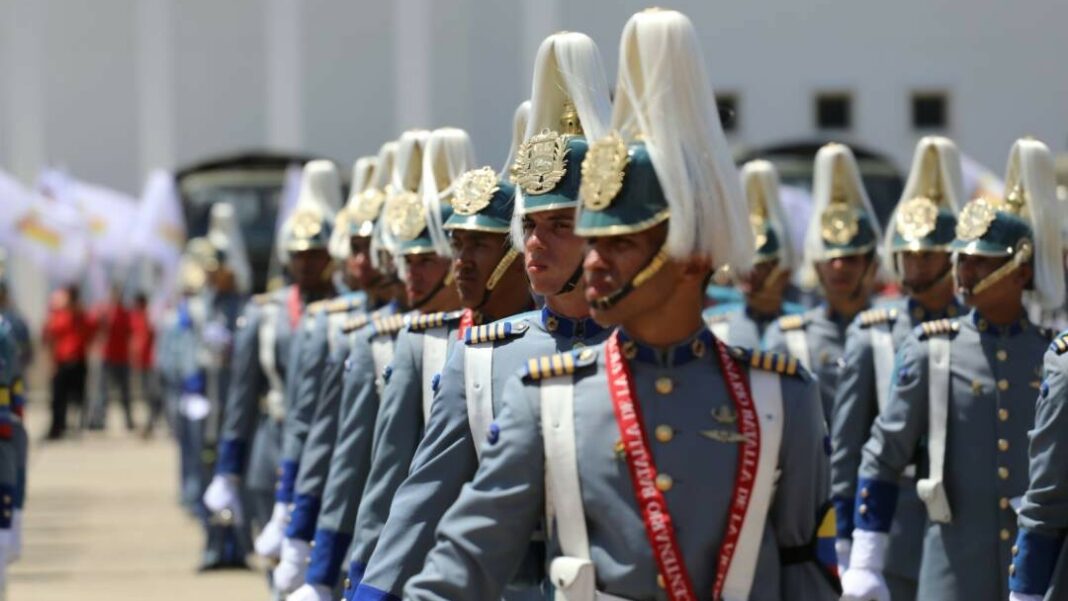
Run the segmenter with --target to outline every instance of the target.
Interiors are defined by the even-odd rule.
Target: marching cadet
[[[1068,330],[1057,336],[1044,355],[1043,381],[1037,403],[1034,429],[1029,433],[1030,483],[1018,512],[1019,531],[1012,552],[1013,558],[1009,573],[1010,601],[1038,601],[1062,599],[1068,586],[1068,569],[1059,561],[1064,553],[1065,532],[1068,528],[1065,518],[1064,500],[1066,486],[1063,450],[1068,429],[1065,423],[1065,405],[1068,398]]]
[[[846,145],[831,143],[821,148],[816,156],[813,192],[814,207],[806,235],[802,265],[802,282],[806,287],[821,286],[825,295],[825,302],[801,314],[782,317],[768,329],[764,346],[771,351],[787,352],[798,359],[816,375],[826,423],[830,426],[840,360],[845,342],[846,330],[854,317],[869,305],[878,267],[876,248],[881,232],[862,182],[853,152]]]
[[[360,236],[353,239],[354,263],[360,266],[361,280],[373,304],[389,301],[375,316],[365,313],[349,319],[342,327],[347,339],[341,347],[345,355],[335,357],[342,370],[324,382],[312,429],[307,444],[313,455],[302,461],[297,488],[298,495],[305,495],[311,499],[294,509],[286,537],[313,541],[304,577],[304,584],[290,595],[289,599],[312,601],[332,599],[332,589],[338,584],[342,560],[349,546],[354,519],[350,519],[344,532],[339,531],[338,507],[351,507],[353,514],[360,497],[350,486],[356,473],[365,474],[370,455],[371,430],[377,408],[382,376],[392,357],[394,338],[404,323],[407,303],[404,298],[403,285],[397,278],[393,260],[383,260],[383,226],[380,218],[386,198],[385,188],[392,174],[397,142],[387,142],[380,150],[374,179],[358,197],[352,213]],[[364,376],[376,381],[373,402],[358,404],[352,398]],[[352,411],[357,406],[365,412]],[[366,448],[358,443],[366,440]]]
[[[356,600],[400,599],[406,582],[418,572],[434,543],[434,531],[442,516],[476,472],[483,440],[497,436],[490,424],[499,409],[505,380],[524,366],[529,358],[602,342],[609,332],[591,320],[580,283],[585,241],[574,234],[574,213],[578,197],[581,164],[587,149],[586,133],[595,140],[605,134],[610,110],[608,87],[598,49],[591,38],[581,33],[558,33],[543,41],[535,65],[530,118],[518,148],[509,153],[517,158],[512,173],[516,182],[516,206],[511,221],[517,231],[512,243],[524,252],[524,264],[533,292],[546,300],[543,309],[467,330],[463,349],[457,349],[447,361],[426,429],[407,476],[394,497],[387,520],[355,596]],[[462,175],[453,201],[454,213],[444,227],[456,231],[506,232],[509,224],[504,220],[513,187],[486,167]],[[536,540],[505,592],[504,599],[544,599],[544,540]]]
[[[433,135],[424,159],[422,185],[427,227],[398,228],[389,210],[386,217],[404,255],[403,264],[411,266],[410,254],[419,250],[453,258],[445,285],[452,289],[464,311],[434,315],[423,314],[412,320],[398,336],[387,385],[383,389],[374,429],[371,466],[357,510],[346,595],[353,595],[387,518],[394,493],[408,473],[410,464],[428,419],[432,399],[439,386],[441,370],[453,346],[467,328],[491,316],[504,316],[529,308],[531,301],[516,254],[507,243],[507,223],[513,207],[509,188],[492,205],[499,222],[504,213],[505,230],[451,230],[451,243],[444,226],[452,217],[455,203],[461,199],[461,173],[451,173],[451,167],[462,162],[451,158],[463,147],[436,146]],[[410,242],[404,240],[420,228],[425,232]],[[443,136],[437,144],[444,144],[449,138]]]
[[[374,223],[384,199],[381,192],[370,188],[374,172],[366,167],[375,159],[365,158],[358,162],[350,200],[339,216],[334,232],[342,234],[344,251],[336,254],[345,266],[345,280],[353,287],[359,285],[362,289],[359,293],[349,292],[318,311],[314,333],[302,344],[301,377],[293,419],[294,429],[306,431],[303,447],[294,454],[300,457],[293,484],[293,507],[285,532],[280,563],[274,573],[275,585],[283,592],[291,592],[304,583],[322,492],[336,435],[338,401],[341,391],[342,372],[354,329],[376,318],[385,318],[396,312],[395,295],[400,291],[393,280],[383,280],[378,272],[370,269],[370,249]],[[287,432],[287,443],[297,445],[297,432],[291,435]]]
[[[885,254],[908,296],[904,299],[860,313],[849,328],[837,388],[832,429],[832,494],[836,507],[838,537],[836,545],[841,573],[848,567],[857,476],[863,446],[869,436],[872,422],[888,401],[895,351],[914,328],[927,321],[956,316],[962,311],[954,295],[950,249],[954,234],[956,215],[963,198],[961,165],[956,145],[945,137],[922,137],[915,150],[913,166],[901,198],[888,223]],[[916,494],[914,476],[902,477],[894,526],[890,529],[885,575],[893,601],[916,600],[916,583],[919,570],[926,513]]]
[[[784,294],[796,265],[796,255],[790,240],[779,197],[779,178],[774,166],[769,161],[755,160],[747,163],[741,169],[742,185],[748,199],[749,219],[754,238],[755,249],[754,266],[738,283],[745,297],[745,305],[725,312],[710,314],[706,320],[717,337],[728,344],[759,349],[767,327],[788,311],[784,301]]]
[[[198,499],[202,495],[214,470],[214,463],[225,400],[225,392],[229,389],[232,343],[240,312],[251,290],[252,276],[246,249],[233,207],[228,203],[218,203],[212,206],[208,233],[205,238],[210,246],[211,255],[205,258],[205,282],[201,323],[193,323],[195,348],[185,351],[197,358],[195,371],[187,375],[183,393],[203,399],[205,411],[193,412],[187,425],[194,439],[194,456],[200,458],[202,489],[198,491]],[[246,525],[216,519],[200,504],[197,509],[207,532],[200,570],[233,567],[246,567],[245,558],[248,547]]]
[[[584,159],[576,233],[590,240],[584,268],[591,314],[599,323],[620,325],[604,345],[534,359],[505,385],[494,435],[482,446],[479,470],[442,521],[424,569],[405,586],[405,599],[498,599],[527,549],[529,539],[543,516],[548,526],[551,577],[558,599],[697,599],[696,590],[715,599],[834,599],[833,576],[815,563],[815,535],[826,496],[827,461],[822,442],[824,430],[815,386],[795,359],[726,346],[707,330],[701,316],[705,284],[719,263],[747,271],[753,250],[742,191],[721,129],[693,24],[681,13],[656,9],[633,16],[624,29],[612,125],[619,131],[592,143]]]
[[[11,527],[11,544],[8,555],[8,561],[13,562],[21,556],[22,546],[22,526],[25,495],[27,484],[27,472],[29,443],[25,423],[25,375],[30,366],[33,355],[32,341],[27,323],[11,298],[7,279],[6,252],[0,248],[0,320],[8,324],[15,346],[15,375],[11,387],[11,412],[13,416],[13,428],[12,437],[16,452],[16,487]]]
[[[885,576],[888,532],[893,520],[901,475],[916,455],[926,437],[926,465],[922,465],[916,491],[927,508],[928,518],[916,598],[950,601],[1002,601],[1008,597],[1008,569],[1016,525],[1012,499],[1023,494],[1028,484],[1027,433],[1035,421],[1034,393],[1039,387],[1038,362],[1051,336],[1027,320],[1022,301],[1023,292],[1032,287],[1042,305],[1053,308],[1063,302],[1064,292],[1052,159],[1045,144],[1026,138],[1013,145],[1007,168],[1005,201],[998,203],[981,197],[968,203],[959,216],[951,249],[955,252],[955,284],[972,310],[967,316],[931,321],[914,330],[901,345],[887,405],[875,420],[860,465],[850,566],[843,577],[844,600],[889,599]]]
[[[248,489],[250,525],[265,529],[272,520],[284,520],[286,504],[274,502],[275,472],[281,448],[282,423],[285,415],[284,397],[293,359],[290,352],[304,306],[329,294],[332,287],[331,258],[327,249],[331,223],[328,210],[322,200],[338,182],[336,171],[328,161],[311,161],[303,169],[300,198],[294,211],[284,224],[278,240],[280,255],[288,269],[294,283],[276,291],[254,297],[239,320],[232,357],[231,383],[223,416],[223,424],[215,475],[204,496],[205,505],[224,519],[243,520],[240,492],[242,481]]]

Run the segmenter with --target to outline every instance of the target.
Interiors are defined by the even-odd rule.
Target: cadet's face
[[[472,307],[481,303],[485,295],[485,286],[493,271],[508,249],[506,235],[502,234],[461,230],[454,230],[451,235],[451,244],[453,249],[457,288],[462,304],[466,307]]]
[[[350,242],[350,253],[346,261],[346,271],[352,279],[356,281],[361,288],[365,289],[373,285],[380,277],[379,272],[373,267],[371,259],[371,239],[367,237],[351,237]]]
[[[775,271],[779,264],[779,260],[770,260],[753,265],[752,269],[747,275],[742,277],[740,288],[745,294],[749,294],[762,291],[770,275]],[[785,281],[785,277],[780,279]]]
[[[942,251],[908,251],[902,253],[900,258],[903,275],[903,282],[906,287],[912,289],[920,289],[930,286],[937,279],[947,272],[950,266],[950,254]]]
[[[442,280],[450,267],[450,260],[433,253],[407,254],[404,259],[407,270],[407,277],[404,283],[408,303],[414,305],[426,300],[428,296]]]
[[[534,213],[523,217],[523,228],[525,252],[525,268],[532,287],[535,293],[543,295],[552,295],[562,289],[582,262],[586,247],[586,240],[574,234],[574,209],[561,209]]]
[[[314,249],[291,253],[289,268],[294,281],[298,286],[304,288],[313,287],[322,282],[330,264],[331,258],[325,249]]]
[[[660,249],[666,236],[666,226],[659,227],[633,234],[588,239],[588,250],[584,261],[585,293],[587,301],[591,302],[609,295],[619,290],[629,282],[644,268]],[[656,310],[671,289],[670,281],[675,268],[670,260],[652,279],[630,293],[614,306],[606,310],[591,308],[591,316],[601,324],[621,324],[635,314]]]
[[[224,293],[233,292],[236,288],[236,279],[234,274],[229,268],[221,267],[213,272],[211,276],[212,286],[218,291]]]
[[[827,295],[851,295],[858,289],[869,265],[870,258],[866,255],[853,255],[851,256],[839,257],[825,261],[817,262],[816,268]]]
[[[985,307],[991,307],[1018,300],[1030,280],[1031,274],[1030,266],[1024,266],[977,295],[968,294],[987,277],[1012,259],[1005,257],[991,257],[964,255],[959,255],[956,260],[956,277],[958,289],[964,292],[963,297],[966,303],[981,310]]]

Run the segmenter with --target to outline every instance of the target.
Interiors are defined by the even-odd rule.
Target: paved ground
[[[43,399],[30,403],[31,458],[23,560],[11,567],[7,601],[118,601],[150,599],[154,601],[261,601],[267,598],[263,578],[255,572],[195,573],[201,541],[200,528],[177,504],[177,458],[173,443],[163,432],[148,441],[115,428],[119,416],[113,407],[112,430],[56,443],[43,443],[39,440],[47,421]]]

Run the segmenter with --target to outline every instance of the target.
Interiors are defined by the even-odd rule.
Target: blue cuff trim
[[[306,576],[306,582],[310,584],[316,584],[334,588],[339,581],[342,563],[353,538],[351,534],[344,534],[331,530],[320,529],[315,532],[314,543]]]
[[[216,474],[240,476],[243,472],[246,459],[247,447],[246,442],[242,440],[230,439],[226,439],[221,442],[219,448],[219,454],[216,466]]]
[[[354,597],[354,601],[401,601],[401,597],[375,588],[366,584],[361,584],[358,588]]]
[[[15,486],[10,484],[4,484],[0,486],[0,530],[8,530],[11,526],[14,508]]]
[[[1014,568],[1010,572],[1009,587],[1011,591],[1025,594],[1044,595],[1049,587],[1063,542],[1064,536],[1050,536],[1026,529],[1019,529],[1013,561]]]
[[[836,526],[837,538],[846,539],[851,539],[853,531],[855,527],[854,520],[854,504],[855,502],[853,498],[846,498],[835,496],[833,500],[836,512]]]
[[[296,495],[294,499],[294,507],[290,514],[290,520],[285,533],[286,537],[306,541],[312,540],[315,534],[315,528],[321,504],[321,498],[311,495]]]
[[[204,394],[206,387],[206,382],[204,374],[198,371],[198,372],[183,379],[182,386],[182,392],[190,394]]]
[[[280,465],[278,474],[279,478],[276,491],[275,498],[276,502],[288,504],[293,503],[296,481],[298,470],[298,462],[290,460],[283,460]]]
[[[362,563],[353,561],[350,564],[347,576],[348,581],[348,585],[344,590],[343,600],[347,601],[353,601],[358,587],[362,580],[366,569],[366,565]]]
[[[854,517],[856,527],[863,530],[888,533],[896,510],[899,488],[896,484],[865,478],[861,478],[858,484],[858,489]]]

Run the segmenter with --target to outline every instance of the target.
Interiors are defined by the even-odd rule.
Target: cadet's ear
[[[683,279],[689,281],[694,281],[699,283],[704,282],[711,276],[712,271],[710,262],[707,258],[699,257],[693,257],[680,262],[680,274]]]

